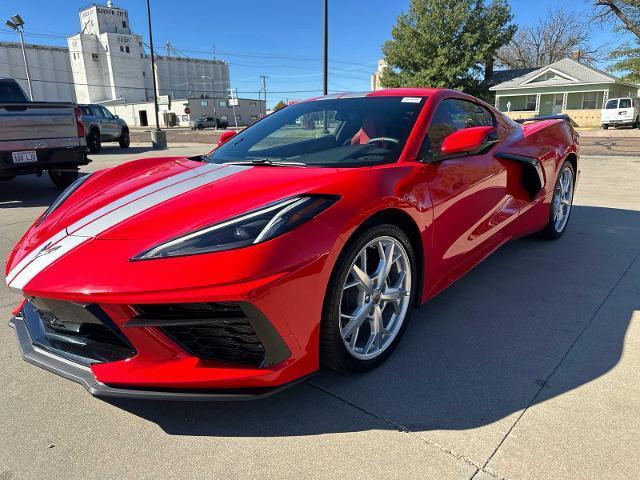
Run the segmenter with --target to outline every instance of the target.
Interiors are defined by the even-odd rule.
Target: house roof
[[[491,77],[491,84],[495,85],[506,82],[525,75],[534,71],[538,70],[538,68],[532,68],[511,69],[503,70],[498,70],[494,71]]]
[[[566,86],[583,84],[604,83],[624,83],[618,78],[608,73],[588,65],[583,64],[569,58],[565,58],[556,62],[534,70],[524,75],[505,81],[490,88],[492,91],[505,89],[526,88],[553,86]],[[535,80],[549,72],[555,73],[555,77],[547,79]]]

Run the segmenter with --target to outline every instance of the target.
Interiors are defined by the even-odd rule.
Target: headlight
[[[41,223],[54,211],[63,203],[67,200],[67,198],[79,188],[91,175],[91,174],[79,178],[66,188],[48,208],[40,218],[36,224],[37,226]]]
[[[239,248],[263,242],[280,235],[292,229],[317,215],[337,201],[338,197],[323,195],[305,195],[282,200],[226,221],[188,234],[166,242],[150,249],[132,258],[132,260],[138,260],[199,254]]]

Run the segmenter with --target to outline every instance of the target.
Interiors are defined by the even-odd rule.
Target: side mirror
[[[217,145],[217,148],[226,143],[237,134],[237,132],[233,130],[225,130],[220,136]]]
[[[115,114],[117,115],[114,115],[115,120],[116,119],[119,119],[119,115]]]
[[[445,138],[441,145],[441,154],[449,156],[459,154],[474,154],[478,153],[488,146],[498,141],[496,128],[491,126],[480,126],[461,129],[451,134]]]

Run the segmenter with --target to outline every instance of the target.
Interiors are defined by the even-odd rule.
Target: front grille
[[[34,345],[55,354],[84,365],[122,360],[133,357],[137,352],[116,325],[101,308],[96,305],[82,305],[71,302],[47,299],[35,298],[25,303],[22,312]]]
[[[134,306],[139,313],[127,326],[157,326],[174,341],[190,354],[203,359],[254,365],[261,365],[265,359],[265,347],[254,329],[251,320],[239,304],[227,302],[211,303],[138,305]]]

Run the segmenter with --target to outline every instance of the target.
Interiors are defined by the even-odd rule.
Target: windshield
[[[609,100],[606,104],[605,109],[616,109],[618,104],[618,99],[611,99],[613,100]]]
[[[324,99],[291,105],[270,115],[244,131],[208,155],[204,160],[215,163],[239,162],[290,163],[319,166],[349,167],[397,161],[425,100],[423,97],[362,97],[360,98]]]

